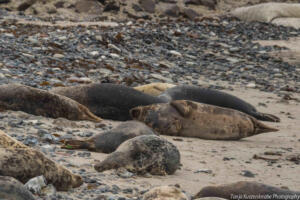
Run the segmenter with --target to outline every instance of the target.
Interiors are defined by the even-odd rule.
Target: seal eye
[[[138,118],[140,114],[140,109],[138,108],[133,108],[130,112],[131,116],[134,118]]]

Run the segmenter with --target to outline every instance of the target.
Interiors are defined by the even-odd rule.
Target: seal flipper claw
[[[274,115],[265,113],[258,113],[256,114],[257,113],[253,114],[254,117],[259,120],[265,121],[276,122],[280,122],[280,118]]]

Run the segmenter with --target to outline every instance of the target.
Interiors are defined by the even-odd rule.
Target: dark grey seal
[[[254,117],[259,120],[275,122],[280,122],[280,119],[276,116],[270,114],[262,113],[258,112],[255,107],[250,104],[239,98],[221,91],[195,86],[185,85],[181,85],[168,89],[163,93],[159,97],[167,101],[178,100],[187,100],[223,107],[229,108],[233,109],[238,110]]]
[[[177,148],[171,143],[164,139],[157,136],[149,135],[145,135],[143,136],[139,136],[126,141],[119,146],[116,151],[108,155],[105,160],[95,165],[95,169],[100,172],[107,170],[113,169],[124,168],[132,172],[140,174],[149,173],[155,175],[162,175],[173,174],[179,168],[180,164],[180,154]]]
[[[143,106],[152,104],[166,102],[158,97],[151,96],[126,86],[114,84],[106,83],[98,84],[92,84],[76,86],[66,87],[61,87],[52,89],[51,92],[58,94],[63,95],[72,99],[88,107],[90,111],[96,115],[105,119],[109,119],[123,121],[130,120],[129,110],[135,107],[139,106]]]
[[[296,200],[299,199],[300,192],[283,189],[264,184],[259,183],[255,182],[241,181],[235,183],[217,186],[212,186],[204,187],[200,192],[195,195],[194,199],[198,198],[209,197],[216,197],[228,199],[266,199],[277,200],[292,199]]]
[[[34,197],[29,190],[27,190],[25,186],[23,184],[12,177],[4,176],[0,176],[0,199],[11,200],[32,200],[36,199]]]
[[[72,149],[87,149],[91,151],[106,153],[110,153],[116,150],[119,146],[121,144],[125,141],[138,136],[145,135],[155,135],[155,133],[151,128],[147,126],[143,123],[136,121],[127,121],[129,122],[124,122],[119,125],[115,128],[112,129],[96,135],[88,139],[84,140],[69,140],[64,142],[64,146],[61,148]]]

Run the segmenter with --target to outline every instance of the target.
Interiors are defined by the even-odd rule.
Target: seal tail
[[[258,113],[260,112],[253,114],[254,117],[259,120],[273,122],[280,122],[280,118],[274,115],[265,113]]]
[[[257,120],[253,118],[251,118],[252,122],[254,126],[254,134],[252,135],[257,135],[263,133],[272,132],[276,132],[280,130],[275,128],[265,125],[267,124],[262,123]]]

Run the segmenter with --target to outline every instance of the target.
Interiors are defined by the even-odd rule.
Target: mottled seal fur
[[[9,136],[2,132],[1,131],[0,138],[0,176],[10,176],[15,178],[23,183],[25,183],[30,179],[34,177],[42,175],[46,178],[47,182],[53,184],[57,190],[67,190],[71,188],[78,187],[83,183],[81,177],[72,173],[68,170],[62,166],[49,159],[42,153],[34,149],[30,148],[15,140]]]
[[[171,143],[164,139],[157,136],[148,135],[146,136],[139,136],[126,141],[119,146],[116,151],[108,155],[105,160],[95,165],[95,169],[100,172],[111,169],[125,168],[129,171],[140,174],[148,173],[155,175],[160,175],[173,174],[179,168],[180,162],[180,154],[177,148]]]
[[[174,100],[188,100],[217,106],[230,108],[233,109],[238,110],[254,117],[257,119],[265,121],[278,122],[281,120],[274,115],[263,113],[258,112],[255,107],[250,104],[239,98],[221,91],[195,86],[181,85],[182,86],[177,86],[169,89],[162,93],[159,97],[169,101]]]
[[[190,199],[181,189],[174,186],[159,186],[161,187],[157,187],[153,188],[147,192],[143,195],[143,200],[190,200]]]
[[[294,196],[299,197],[300,196],[300,192],[292,191],[275,187],[268,185],[255,182],[241,181],[235,183],[217,186],[210,186],[202,188],[200,192],[198,192],[195,196],[195,198],[208,197],[218,197],[228,199],[250,199],[251,195],[253,195],[251,199],[277,199],[281,200],[286,199],[287,195],[290,197],[294,195]],[[233,196],[234,194],[235,198],[233,198],[232,194]],[[259,195],[261,195],[261,198],[259,198]]]
[[[32,200],[36,199],[34,197],[29,190],[27,190],[25,186],[21,183],[12,177],[2,176],[0,176],[0,199],[11,200]]]
[[[2,131],[0,129],[0,148],[28,148],[27,146],[13,138],[8,135]]]
[[[56,118],[63,117],[72,120],[80,120],[101,121],[101,119],[93,114],[84,106],[71,99],[39,89],[33,88],[28,86],[16,84],[8,84],[0,86],[0,110],[7,110],[22,111],[30,114],[43,116],[46,117]]]
[[[133,88],[135,89],[142,92],[153,96],[157,96],[161,94],[163,92],[168,89],[176,86],[177,85],[167,83],[163,83],[157,82],[159,83],[152,83],[135,87]]]
[[[63,148],[72,149],[87,149],[91,151],[93,151],[105,153],[110,153],[116,150],[120,144],[129,139],[142,135],[155,135],[155,132],[150,128],[143,123],[136,121],[128,121],[122,123],[115,128],[112,129],[96,135],[88,139],[84,140],[71,140],[65,141]]]
[[[105,119],[109,119],[123,121],[130,120],[129,110],[137,106],[150,105],[150,104],[166,102],[158,98],[141,92],[129,87],[121,85],[106,83],[96,84],[92,84],[76,86],[68,87],[60,87],[52,89],[51,92],[58,94],[63,95],[72,99],[84,105],[90,109],[94,114]]]
[[[190,197],[184,193],[181,189],[174,186],[159,186],[161,187],[156,187],[151,189],[143,195],[143,200],[190,200]]]
[[[189,101],[182,100],[179,100],[168,103],[164,103],[135,108],[130,111],[132,117],[137,120],[142,121],[159,133],[163,135],[190,137],[195,137],[204,139],[221,140],[237,140],[243,138],[248,137],[262,133],[274,131],[278,131],[277,129],[269,127],[250,116],[244,113],[231,109]]]

